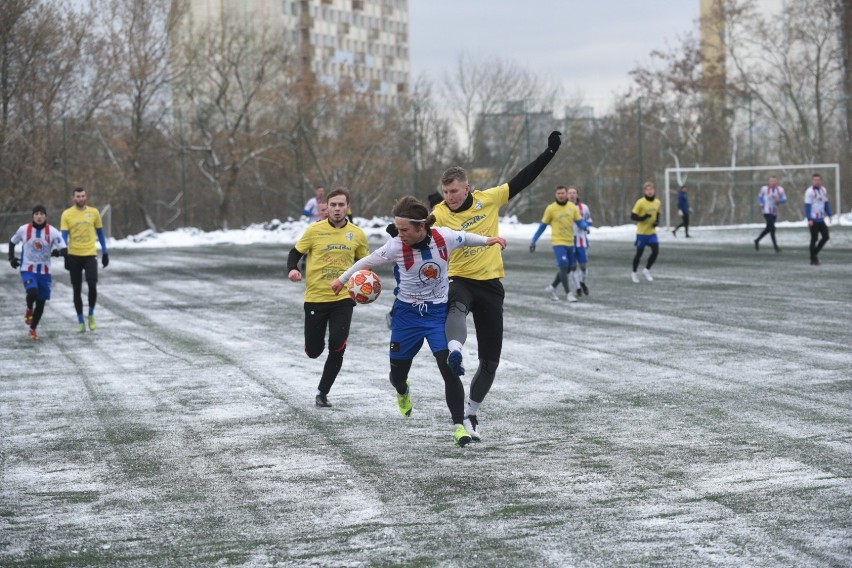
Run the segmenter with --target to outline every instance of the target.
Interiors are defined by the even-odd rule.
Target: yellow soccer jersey
[[[441,226],[456,230],[462,230],[487,237],[499,236],[499,209],[509,201],[509,185],[507,183],[496,187],[479,191],[472,191],[473,203],[469,209],[454,213],[444,201],[436,205],[432,212],[436,218],[435,226]],[[462,277],[478,280],[486,280],[505,277],[500,247],[491,247],[461,247],[451,252],[449,268],[449,277]]]
[[[544,211],[542,222],[551,226],[551,244],[554,246],[574,246],[574,222],[583,219],[578,207],[573,202],[569,201],[562,205],[556,202],[551,203]]]
[[[369,249],[366,235],[362,229],[348,222],[341,228],[335,228],[329,221],[320,221],[310,225],[294,247],[300,252],[307,254],[305,302],[334,302],[349,298],[345,291],[336,296],[331,288],[331,283],[336,279],[358,259],[369,255]]]
[[[651,213],[651,218],[637,223],[637,235],[651,235],[656,234],[656,229],[655,225],[659,216],[661,205],[661,201],[655,197],[653,201],[648,201],[645,197],[641,197],[634,205],[632,212],[641,218],[645,215]]]
[[[61,216],[60,231],[69,231],[68,248],[68,253],[77,256],[95,256],[97,252],[97,235],[96,230],[103,227],[99,211],[95,208],[87,206],[82,211],[73,206],[64,211]]]

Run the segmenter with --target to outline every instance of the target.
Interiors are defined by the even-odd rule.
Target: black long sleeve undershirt
[[[287,264],[287,273],[295,269],[298,269],[298,264],[301,259],[305,255],[293,247],[290,251],[288,255]]]
[[[532,162],[526,166],[519,172],[508,182],[509,188],[509,198],[511,199],[532,183],[550,162],[555,154],[552,149],[548,148],[543,152]]]

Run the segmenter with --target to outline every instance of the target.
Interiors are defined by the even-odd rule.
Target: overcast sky
[[[581,94],[599,112],[610,106],[613,91],[625,91],[632,82],[628,72],[639,64],[649,63],[651,50],[679,45],[684,35],[696,30],[700,0],[409,0],[412,77],[428,76],[436,85],[440,84],[445,68],[454,64],[461,52],[483,59],[495,56],[532,67],[540,76],[553,78],[561,84],[565,95],[571,97]]]

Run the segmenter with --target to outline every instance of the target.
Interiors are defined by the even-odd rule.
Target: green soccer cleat
[[[86,328],[85,323],[80,322],[79,324],[78,322],[78,332],[82,333],[86,331]]]
[[[462,424],[457,424],[454,433],[454,439],[455,445],[459,447],[463,447],[471,442],[471,436]]]
[[[410,396],[410,389],[404,394],[397,394],[397,398],[398,406],[400,413],[406,417],[410,417],[413,409],[413,407]]]
[[[93,315],[89,315],[88,318],[88,326],[90,331],[94,331],[96,328],[96,324],[95,319]]]

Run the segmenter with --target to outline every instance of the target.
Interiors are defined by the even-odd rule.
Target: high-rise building
[[[189,0],[190,25],[195,31],[207,29],[212,35],[222,28],[222,23],[235,18],[243,19],[249,26],[280,26],[298,54],[302,73],[311,75],[322,84],[337,84],[348,82],[354,90],[381,105],[392,105],[410,90],[410,65],[408,0]]]

